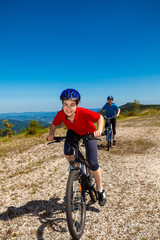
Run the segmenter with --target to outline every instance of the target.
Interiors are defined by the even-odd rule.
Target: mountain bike
[[[111,127],[111,120],[115,118],[115,116],[113,117],[106,117],[104,114],[103,116],[108,124],[108,126],[105,130],[106,139],[107,143],[107,151],[109,151],[109,150],[112,146],[113,135]]]
[[[74,240],[76,240],[80,239],[84,231],[86,215],[86,193],[88,193],[93,203],[95,203],[97,200],[96,184],[91,170],[88,164],[88,163],[83,155],[79,146],[75,144],[74,149],[75,160],[69,163],[69,174],[66,189],[66,213],[67,223],[70,234]],[[93,135],[89,134],[88,134],[82,138],[83,142],[88,140],[93,139]],[[48,144],[55,142],[59,142],[65,139],[65,137],[55,137],[53,142],[49,142]],[[73,166],[74,164],[78,165],[74,168]]]

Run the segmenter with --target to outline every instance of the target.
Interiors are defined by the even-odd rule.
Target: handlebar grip
[[[105,136],[107,134],[103,132],[102,134],[101,132],[101,136]]]
[[[65,139],[66,139],[65,135],[64,137],[54,137],[53,141],[52,141],[48,143],[47,142],[47,146],[49,144],[60,142],[64,140]],[[48,140],[47,137],[46,139]]]
[[[51,144],[57,141],[52,141],[48,143],[47,144],[47,145]]]

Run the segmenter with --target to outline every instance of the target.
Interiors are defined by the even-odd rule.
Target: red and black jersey
[[[59,125],[61,125],[62,121],[66,126],[67,128],[72,130],[78,134],[82,136],[87,134],[87,132],[93,134],[94,131],[96,131],[96,128],[93,122],[97,122],[100,118],[100,114],[96,112],[84,108],[78,107],[77,107],[74,120],[72,124],[69,120],[68,120],[66,115],[63,110],[59,111],[55,117],[52,123],[53,124],[56,126]]]

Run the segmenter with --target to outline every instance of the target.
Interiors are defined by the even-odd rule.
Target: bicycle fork
[[[109,139],[111,142],[112,138],[112,132],[110,128],[109,133]],[[106,129],[106,140],[108,140],[108,129]]]

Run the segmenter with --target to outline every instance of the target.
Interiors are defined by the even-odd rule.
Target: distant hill
[[[4,113],[0,114],[0,119],[6,119],[4,118],[9,119],[9,123],[15,125],[12,129],[17,131],[18,133],[22,128],[25,129],[29,122],[29,120],[33,119],[41,123],[42,122],[46,123],[45,124],[45,126],[49,125],[53,120],[57,112],[24,112],[22,113]],[[122,114],[128,111],[128,112],[133,110],[134,104],[135,103],[129,102],[124,105],[122,105],[120,106],[121,112]],[[156,109],[160,110],[160,105],[155,105],[157,104],[152,105],[146,104],[148,105],[140,104],[140,111],[147,109]],[[101,108],[90,108],[90,110],[97,112],[99,112]],[[2,120],[0,120],[0,129],[1,127],[1,130],[3,125]]]
[[[29,121],[30,120],[23,121],[8,119],[8,122],[13,125],[15,126],[12,127],[12,131],[16,130],[17,134],[18,133],[22,130],[26,129],[27,125],[28,127]],[[4,127],[3,120],[0,120],[0,129],[3,129],[4,131]],[[44,122],[43,125],[45,127],[49,126],[51,124]],[[40,122],[39,122],[40,124],[42,123]]]
[[[155,109],[160,110],[160,105],[156,104],[145,104],[147,105],[143,104],[140,104],[139,107],[140,111],[148,109]],[[134,107],[134,103],[130,102],[127,103],[123,105],[119,106],[121,110],[121,113],[132,111]],[[101,108],[98,108],[94,109],[89,109],[97,112],[98,112],[102,109]]]
[[[35,121],[50,123],[52,122],[54,118],[57,113],[58,112],[25,112],[23,113],[4,113],[0,114],[0,119],[9,119],[21,121],[28,121],[32,119],[37,120]],[[89,109],[96,112],[97,112],[101,109],[99,108],[95,108],[97,109]]]
[[[122,113],[128,111],[132,111],[134,107],[134,103],[129,102],[124,105],[120,106],[121,112]],[[148,104],[147,105],[141,104],[139,106],[140,111],[148,109],[156,109],[160,110],[160,105],[156,104],[152,105]]]
[[[52,122],[52,121],[54,118],[57,112],[26,112],[22,113],[4,113],[0,114],[0,119],[5,119],[3,118],[9,119],[21,121],[28,121],[32,119],[33,119],[40,122]]]
[[[91,108],[89,109],[92,111],[98,112],[102,109],[100,108],[95,108],[97,109]]]

